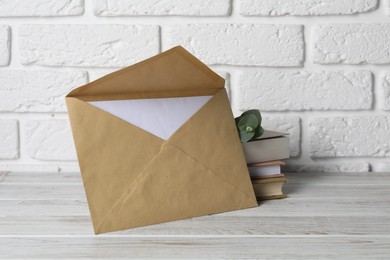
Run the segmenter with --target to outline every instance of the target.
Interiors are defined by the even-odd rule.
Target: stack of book
[[[282,172],[281,166],[286,164],[281,160],[289,158],[289,136],[285,133],[265,130],[262,136],[252,141],[242,144],[244,152],[255,193],[258,200],[274,199],[287,197],[282,190],[283,184],[287,182],[286,176]]]

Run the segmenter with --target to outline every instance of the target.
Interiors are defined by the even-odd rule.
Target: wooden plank
[[[200,258],[262,258],[357,259],[387,259],[390,254],[390,181],[388,173],[368,174],[316,174],[300,173],[288,177],[290,181],[284,188],[291,198],[262,202],[261,207],[149,226],[95,236],[93,230],[79,173],[40,173],[28,175],[24,173],[0,174],[0,258],[20,258],[39,259],[60,257],[65,258],[127,258],[131,257]]]
[[[79,237],[75,238],[59,237],[34,237],[0,238],[0,255],[4,258],[11,259],[22,258],[35,259],[72,258],[95,259],[164,258],[191,258],[195,259],[206,258],[253,259],[372,259],[388,259],[390,252],[390,237],[319,237],[315,238],[295,237],[258,237],[254,238],[244,237],[222,237],[198,238],[182,237],[164,238],[98,237]]]
[[[49,184],[49,183],[56,184],[70,184],[74,183],[77,184],[81,184],[82,182],[80,173],[76,172],[4,172],[1,174],[0,172],[0,184],[42,184],[40,183]]]
[[[333,184],[337,185],[341,184],[345,185],[366,184],[390,184],[390,172],[372,172],[344,173],[342,172],[334,173],[300,172],[294,173],[285,173],[290,183],[300,183],[323,184]]]
[[[304,172],[300,173],[285,173],[290,183],[301,183],[324,184],[341,184],[345,185],[352,184],[390,184],[390,173],[377,172],[363,173],[319,173]],[[8,172],[10,173],[0,172],[0,183],[5,184],[15,184],[19,183],[24,184],[38,184],[42,183],[63,184],[78,184],[82,183],[80,172]]]
[[[75,185],[57,184],[0,184],[0,200],[7,199],[25,200],[32,199],[78,199],[85,198],[85,194],[84,190],[83,185],[79,184]]]
[[[335,177],[344,177],[351,178],[349,177],[358,178],[363,178],[367,176],[377,178],[386,178],[390,177],[390,172],[289,172],[285,174],[287,174],[290,176],[304,177],[308,176],[312,177],[314,176],[328,178],[332,179]]]
[[[137,235],[195,235],[199,236],[210,235],[386,235],[390,234],[390,216],[281,216],[228,216],[221,214],[217,215],[207,216],[143,227],[126,230],[112,233],[126,235],[130,234]],[[38,215],[14,216],[0,215],[0,235],[93,235],[92,225],[89,216],[36,216]]]
[[[309,183],[293,184],[295,183],[286,183],[284,191],[292,198],[319,199],[347,199],[351,198],[372,199],[378,199],[385,198],[390,196],[390,185],[381,184],[373,185],[367,184],[369,185],[347,185],[341,184],[337,185],[327,184],[322,185]],[[0,184],[0,200],[9,199],[25,200],[30,199],[78,199],[85,198],[84,188],[82,184],[77,185],[57,184]]]
[[[86,199],[57,199],[53,200],[45,199],[38,200],[0,200],[0,214],[5,215],[13,216],[18,215],[43,215],[47,216],[51,215],[78,216],[89,216],[89,211]]]
[[[377,199],[386,198],[390,197],[390,185],[385,184],[369,185],[364,184],[358,185],[347,185],[341,184],[337,185],[331,184],[321,184],[303,183],[299,184],[287,183],[284,188],[284,192],[290,197],[295,198],[314,198],[321,199],[319,198],[334,199],[347,199],[351,198],[360,199]]]
[[[354,216],[385,215],[390,215],[390,198],[383,198],[382,200],[374,199],[347,199],[341,198],[336,200],[334,199],[296,199],[291,197],[285,199],[264,201],[260,202],[260,206],[257,208],[253,208],[225,213],[225,214],[235,216],[259,216],[257,217],[266,216],[333,216],[337,215],[344,216]]]
[[[329,200],[323,199],[319,200],[315,199],[302,199],[286,198],[288,199],[262,201],[259,206],[261,207],[223,213],[229,216],[256,216],[260,217],[265,216],[317,216],[352,215],[350,216],[390,215],[390,198],[383,198],[383,200],[369,199],[349,199]],[[0,200],[0,214],[9,216],[24,215],[41,215],[48,216],[52,215],[57,216],[90,216],[86,199],[58,199],[54,200],[44,199],[40,200]]]
[[[10,173],[8,172],[0,171],[0,184],[3,180],[4,182],[5,177]]]

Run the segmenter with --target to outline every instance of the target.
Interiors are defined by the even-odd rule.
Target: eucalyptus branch
[[[259,111],[259,110],[252,109],[247,111],[246,111],[236,118],[235,119],[236,124],[240,139],[242,143],[243,143],[256,139],[256,138],[261,136],[264,132],[264,130],[261,125],[262,119],[261,115]]]

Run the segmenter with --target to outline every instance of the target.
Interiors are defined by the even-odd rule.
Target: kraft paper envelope
[[[66,97],[66,101],[79,163],[93,225],[96,234],[199,216],[258,206],[256,200],[228,99],[224,86],[224,79],[219,76],[181,47],[176,47],[154,57],[118,71],[71,91]]]

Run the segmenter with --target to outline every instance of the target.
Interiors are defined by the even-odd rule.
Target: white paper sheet
[[[166,140],[206,103],[213,96],[193,96],[191,97],[169,98],[141,99],[129,100],[96,101],[89,102],[89,103],[126,121],[143,129],[165,140]]]

